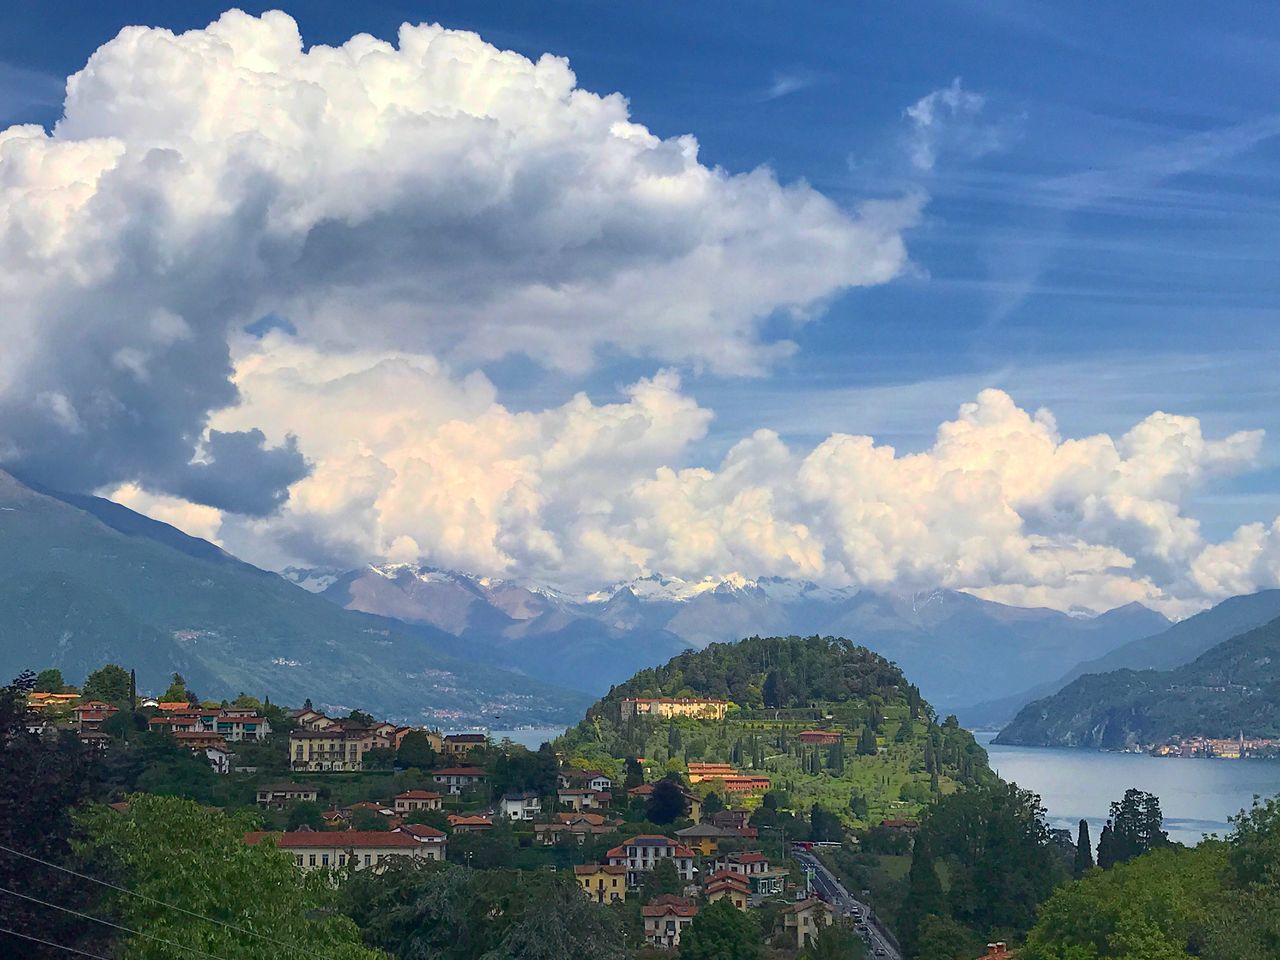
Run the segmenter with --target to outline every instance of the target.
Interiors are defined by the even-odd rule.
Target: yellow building
[[[626,897],[626,867],[602,864],[587,864],[574,867],[575,879],[589,898],[598,903],[624,902]]]
[[[688,698],[627,698],[621,701],[620,710],[622,719],[649,716],[665,719],[676,717],[684,717],[709,720],[721,720],[726,716],[729,701],[714,699]]]
[[[373,740],[354,731],[350,732],[335,728],[323,730],[296,730],[291,733],[289,746],[291,768],[296,771],[358,771],[363,769],[363,755]]]
[[[833,922],[834,910],[830,905],[816,898],[811,898],[784,908],[783,913],[785,930],[795,932],[797,950],[803,950],[815,938],[820,930]]]

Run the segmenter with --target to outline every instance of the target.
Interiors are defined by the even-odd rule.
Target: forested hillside
[[[1178,736],[1232,737],[1242,732],[1247,736],[1280,737],[1280,618],[1219,644],[1189,664],[1172,671],[1141,671],[1123,670],[1080,677],[1057,694],[1026,706],[996,740],[1001,743],[1117,749],[1136,744],[1150,744]]]
[[[621,772],[643,757],[651,776],[684,771],[690,761],[727,762],[744,774],[763,773],[799,810],[816,802],[851,824],[878,822],[881,818],[913,815],[933,797],[992,779],[985,752],[952,716],[940,723],[934,711],[897,667],[873,652],[840,638],[752,637],[735,644],[712,644],[704,650],[682,654],[659,668],[642,671],[593,706],[585,719],[556,745],[570,757]],[[622,716],[621,703],[628,697],[678,697],[727,699],[731,702],[724,720]],[[829,742],[813,743],[813,731],[825,731]]]

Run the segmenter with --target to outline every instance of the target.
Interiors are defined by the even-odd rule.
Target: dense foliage
[[[98,771],[93,754],[81,745],[74,733],[66,732],[51,740],[29,734],[26,724],[26,696],[34,685],[34,676],[26,674],[0,690],[0,923],[0,927],[59,944],[73,944],[102,953],[112,938],[113,931],[104,925],[89,923],[36,901],[41,901],[84,912],[95,909],[97,889],[47,864],[65,867],[74,865],[72,817],[75,807],[90,796],[97,785]],[[32,958],[65,957],[65,951],[26,941],[19,955]],[[0,951],[18,942],[0,935]],[[29,860],[11,851],[18,851],[46,863]]]
[[[1154,849],[1108,870],[1093,869],[1081,880],[1061,887],[1041,906],[1039,921],[1029,935],[1022,955],[1025,960],[1173,960],[1191,955],[1211,960],[1271,960],[1280,955],[1280,807],[1275,799],[1259,802],[1234,820],[1234,830],[1225,842],[1208,839],[1192,850],[1158,843]]]
[[[364,929],[366,941],[406,960],[560,960],[572,957],[589,957],[595,960],[620,960],[625,956],[621,922],[614,910],[598,908],[584,897],[571,876],[557,873],[498,870],[482,871],[422,861],[398,861],[379,874],[358,871],[347,880],[342,893],[345,910]]]
[[[211,954],[225,960],[253,960],[283,952],[326,956],[335,960],[377,960],[384,955],[361,945],[357,925],[336,910],[339,893],[325,871],[300,872],[289,856],[268,843],[247,846],[242,837],[256,823],[251,813],[231,814],[203,808],[191,801],[139,794],[130,797],[127,812],[99,806],[86,809],[80,821],[87,836],[84,854],[101,869],[111,866],[130,895],[114,894],[110,900],[123,925],[139,933],[126,938],[125,960],[166,960],[179,955]]]
[[[747,709],[805,707],[817,701],[836,702],[864,700],[875,694],[886,701],[902,698],[912,704],[917,715],[922,702],[918,690],[909,685],[899,669],[879,655],[844,639],[813,637],[751,637],[736,643],[714,643],[701,650],[683,653],[662,666],[641,671],[613,690],[590,714],[602,712],[624,697],[693,696],[728,699]]]

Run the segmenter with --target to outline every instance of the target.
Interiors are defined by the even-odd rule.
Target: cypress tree
[[[931,848],[924,835],[918,835],[915,842],[912,859],[907,879],[907,895],[899,916],[898,933],[907,956],[915,956],[920,925],[926,916],[946,916],[946,904]]]
[[[1080,879],[1086,872],[1095,866],[1092,848],[1089,826],[1085,819],[1080,819],[1073,870],[1073,874],[1076,879]]]
[[[1100,836],[1097,852],[1097,866],[1105,870],[1109,869],[1116,863],[1117,855],[1115,840],[1110,819],[1105,823]]]

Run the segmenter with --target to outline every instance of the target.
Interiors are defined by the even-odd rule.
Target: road
[[[875,960],[901,960],[901,954],[884,933],[869,906],[854,898],[816,856],[803,850],[795,850],[794,855],[803,867],[811,868],[813,872],[813,883],[815,890],[843,916],[851,916],[856,912],[867,921],[867,939],[870,956]]]

